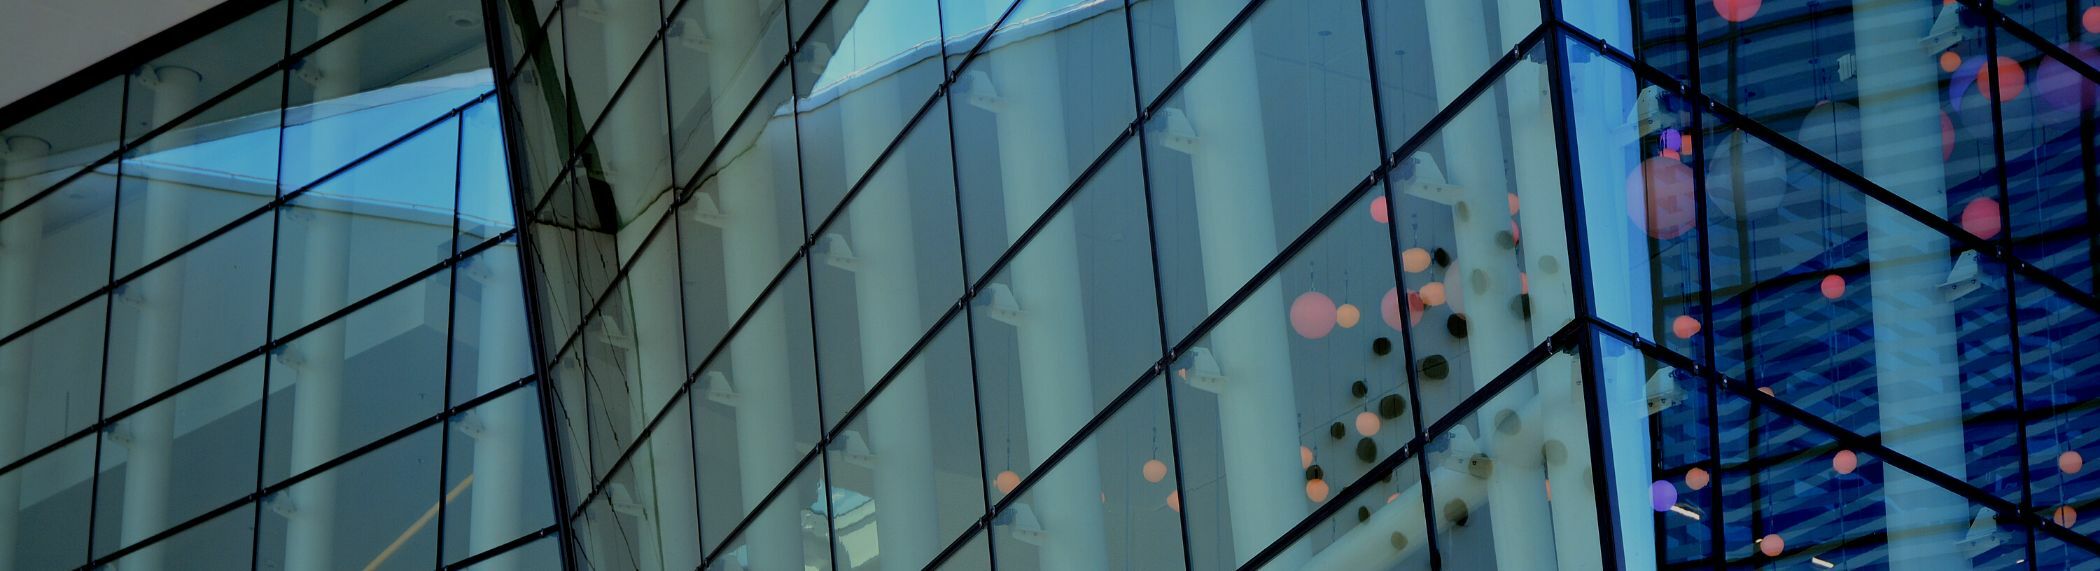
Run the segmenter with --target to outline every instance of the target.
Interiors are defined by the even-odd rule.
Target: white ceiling
[[[0,106],[17,100],[223,1],[219,0],[0,0],[0,71]]]

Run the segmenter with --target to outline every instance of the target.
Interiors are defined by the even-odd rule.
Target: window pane
[[[103,406],[105,413],[122,410],[184,381],[192,379],[264,344],[270,269],[270,240],[274,218],[267,215],[252,219],[117,288],[111,297],[107,393]]]
[[[477,554],[553,523],[552,498],[548,480],[547,457],[541,422],[537,384],[529,384],[449,419],[445,428],[452,431],[446,442],[445,562],[450,563]]]
[[[693,419],[699,457],[723,460],[700,463],[702,545],[718,545],[742,517],[784,479],[795,464],[819,439],[817,384],[807,302],[806,273],[798,268],[763,302],[721,352],[700,367],[694,390]]]
[[[184,122],[175,129],[125,152],[116,247],[116,275],[123,276],[257,210],[275,197],[272,187],[277,174],[276,159],[279,147],[279,106],[282,89],[281,77],[273,76],[214,106],[210,112]],[[187,97],[178,83],[182,73],[168,71],[157,96],[165,102]]]
[[[272,352],[266,485],[305,471],[439,412],[444,404],[445,347],[449,272],[440,272],[289,341]]]
[[[102,384],[102,339],[107,300],[98,298],[57,318],[0,347],[0,403],[0,449],[0,465],[8,464],[85,428],[98,420],[97,408]]]
[[[95,438],[80,438],[38,459],[0,475],[0,542],[12,547],[4,563],[15,569],[57,569],[78,566],[86,561],[94,470]]]
[[[921,568],[986,511],[980,458],[966,323],[960,319],[950,322],[918,355],[902,367],[826,448],[834,505],[863,500],[877,507],[868,514],[834,520],[836,567],[843,569]]]
[[[441,506],[439,484],[439,427],[425,429],[298,482],[261,500],[266,509],[257,538],[258,566],[282,569],[426,569],[436,557],[436,529],[431,523]]]
[[[1162,569],[1183,567],[1182,490],[1186,483],[1191,502],[1204,497],[1177,464],[1164,381],[1155,378],[1061,459],[1046,468],[1040,464],[1063,442],[1030,444],[986,434],[987,469],[993,500],[1020,493],[1007,508],[994,515],[991,537],[999,569],[1113,568]],[[1031,420],[1019,413],[986,416],[986,427]],[[1025,477],[1040,477],[1025,490],[1013,489]],[[1215,538],[1200,538],[1197,545],[1206,545]]]
[[[259,360],[252,360],[114,422],[103,431],[95,500],[95,554],[98,558],[237,500],[255,489],[263,388],[263,368]]]

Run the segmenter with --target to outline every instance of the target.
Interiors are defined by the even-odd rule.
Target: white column
[[[1088,421],[1095,409],[1085,320],[1075,211],[1050,221],[1008,266],[1010,287],[1025,315],[1016,327],[1018,369],[1031,467],[1038,467]],[[1061,194],[1070,180],[1060,65],[1054,37],[1042,36],[1001,46],[995,60],[982,60],[992,73],[1003,108],[995,112],[1008,243],[1013,243]],[[1047,533],[1039,550],[1041,568],[1047,571],[1109,569],[1102,506],[1095,498],[1102,490],[1096,445],[1088,441],[1062,460],[1054,476],[1041,480],[1031,491],[1035,499],[1031,504]]]
[[[335,458],[340,452],[346,326],[337,324],[316,329],[291,344],[300,365],[288,369],[295,377],[290,473],[297,474]],[[297,314],[312,320],[338,309],[347,302],[348,254],[350,247],[347,211],[329,211],[330,203],[314,201],[301,208],[283,210],[290,217],[304,217],[305,248],[302,254],[301,291],[287,293],[282,299],[300,304]],[[286,570],[291,571],[318,571],[335,567],[334,540],[337,473],[330,471],[305,480],[286,491],[291,505],[286,538]],[[359,36],[350,33],[317,50],[305,64],[313,70],[313,102],[319,102],[354,94],[360,89]],[[363,5],[346,0],[325,0],[316,10],[317,29],[324,34],[338,30],[360,16]],[[305,158],[322,172],[343,156],[347,141],[325,135],[325,130],[316,129]]]
[[[1956,331],[1951,304],[1937,286],[1947,277],[1951,263],[1937,254],[1949,251],[1948,238],[1886,205],[1870,200],[1866,204],[1874,358],[1880,426],[1886,446],[1960,480],[1966,480],[1958,356],[1954,352]],[[1947,205],[1944,167],[1937,143],[1938,73],[1930,56],[1920,51],[1917,42],[1934,20],[1936,4],[1888,0],[1858,0],[1852,6],[1858,76],[1861,158],[1864,176],[1929,212],[1943,212]],[[1931,531],[1937,526],[1968,520],[1970,509],[1965,499],[1903,471],[1885,470],[1883,488],[1888,507],[1889,556],[1891,569],[1967,569],[1970,561],[1946,534]]]
[[[1272,282],[1251,294],[1237,314],[1219,323],[1210,333],[1211,348],[1227,381],[1218,391],[1220,441],[1225,442],[1222,459],[1236,562],[1243,562],[1265,548],[1309,513],[1298,458],[1297,412],[1283,308],[1287,305],[1279,286]],[[1186,113],[1199,142],[1190,150],[1206,297],[1213,311],[1280,251],[1272,209],[1271,183],[1253,33],[1243,28],[1240,36],[1223,45],[1181,91]],[[1211,40],[1203,31],[1222,29],[1235,13],[1225,2],[1175,2],[1179,50],[1185,66]],[[1304,548],[1295,546],[1278,555],[1272,564],[1282,568],[1295,567],[1306,555]]]
[[[860,261],[854,276],[863,380],[870,392],[916,340],[921,328],[918,297],[920,289],[913,224],[913,178],[907,170],[912,149],[902,145],[884,164],[869,167],[861,193],[845,208],[850,245]],[[921,567],[945,546],[938,532],[928,389],[923,365],[915,361],[902,369],[888,387],[873,400],[866,412],[869,445],[876,458],[873,469],[879,546],[884,569],[897,570]],[[869,166],[894,137],[906,139],[896,85],[872,85],[837,100],[843,124],[845,164]]]
[[[772,120],[768,109],[753,110],[759,120],[745,125],[739,133],[727,132],[746,102],[716,95],[710,102],[718,144],[733,146],[714,155],[722,157],[716,198],[725,217],[722,227],[722,277],[731,314],[750,308],[751,315],[727,349],[731,367],[728,375],[740,397],[735,415],[741,512],[752,511],[800,457],[793,441],[796,430],[789,348],[789,330],[785,298],[800,290],[784,284],[777,297],[760,301],[764,288],[790,257],[780,243],[779,194],[784,192],[773,179],[773,157],[759,134],[771,129],[792,129],[791,119]],[[754,3],[734,0],[701,0],[702,22],[711,41],[708,63],[710,86],[726,85],[734,79],[736,68],[758,44],[763,19]],[[804,562],[799,510],[776,509],[755,518],[743,533],[750,569],[800,569]]]
[[[480,425],[480,434],[474,436],[473,473],[450,475],[452,479],[475,478],[470,490],[470,524],[467,553],[481,553],[525,533],[520,501],[525,479],[526,456],[539,443],[526,440],[536,422],[523,392],[484,403],[470,413]],[[471,262],[467,274],[476,278],[461,285],[482,288],[481,305],[476,326],[480,343],[476,351],[477,370],[482,372],[477,384],[477,393],[487,393],[511,382],[486,372],[511,369],[513,364],[531,359],[525,344],[513,339],[509,332],[527,331],[523,306],[505,306],[496,302],[511,298],[489,294],[521,283],[523,278],[514,266],[486,261],[492,259],[516,259],[510,245],[501,245]],[[517,567],[512,558],[495,558],[476,566],[491,566],[489,571],[505,571]]]
[[[0,298],[0,323],[18,327],[32,320],[38,254],[43,234],[43,208],[32,206],[0,222],[0,291],[9,292]],[[0,347],[0,461],[12,462],[24,454],[30,378],[31,337],[25,336]],[[0,207],[15,207],[39,190],[31,177],[44,168],[43,158],[50,150],[49,143],[32,137],[18,136],[0,140],[0,153],[6,153],[4,191],[0,193]],[[0,564],[13,564],[19,527],[20,491],[24,470],[18,469],[21,473],[0,475]]]
[[[127,418],[118,429],[129,438],[119,545],[128,545],[166,528],[173,441],[173,401],[166,401]],[[184,260],[174,259],[126,286],[144,292],[138,310],[136,353],[132,357],[134,365],[133,396],[141,400],[171,387],[176,380],[179,336],[183,305]],[[184,187],[159,180],[144,180],[142,252],[169,252],[183,240],[187,199]],[[161,67],[154,70],[153,120],[158,124],[166,125],[197,103],[196,91],[202,77],[188,68]],[[126,566],[148,570],[162,568],[162,550],[159,544],[143,549],[126,558]],[[164,134],[157,142],[165,149],[181,145],[186,135],[176,131]]]
[[[1514,363],[1531,347],[1529,329],[1518,317],[1502,309],[1502,303],[1520,292],[1516,253],[1499,246],[1496,235],[1510,231],[1506,194],[1514,188],[1503,169],[1509,163],[1500,139],[1503,128],[1492,108],[1485,107],[1458,114],[1439,134],[1443,144],[1445,168],[1462,196],[1453,206],[1456,266],[1463,269],[1459,283],[1445,286],[1464,288],[1476,311],[1467,315],[1471,341],[1466,344],[1476,391]],[[1552,542],[1554,524],[1543,492],[1545,479],[1539,450],[1501,447],[1488,450],[1497,463],[1488,483],[1496,561],[1502,569],[1554,569],[1553,552],[1539,547]],[[1431,46],[1438,62],[1433,69],[1439,103],[1448,106],[1489,68],[1495,49],[1486,39],[1485,4],[1433,2],[1425,4]],[[1520,400],[1497,398],[1486,403],[1475,413],[1479,419],[1492,420],[1520,412],[1506,407]],[[1521,383],[1506,390],[1518,395],[1537,390],[1531,383]],[[1537,416],[1519,419],[1528,423],[1541,421]],[[1492,106],[1492,98],[1479,103]]]

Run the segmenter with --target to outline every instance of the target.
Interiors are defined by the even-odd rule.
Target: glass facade
[[[2,124],[5,217],[0,222],[0,508],[0,569],[427,569],[486,557],[556,529],[502,124],[481,4],[468,0],[334,1],[248,2],[227,23],[57,104]],[[559,567],[557,558],[514,565]]]
[[[2082,469],[2100,426],[2100,303],[2092,261],[2100,239],[2098,7],[2070,0],[313,0],[246,3],[214,30],[50,105],[0,116],[0,174],[0,568],[872,569],[2091,569],[2100,550],[2099,493]]]

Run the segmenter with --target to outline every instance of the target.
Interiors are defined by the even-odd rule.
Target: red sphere
[[[1754,16],[1761,9],[1762,0],[1713,0],[1714,9],[1723,19],[1732,22],[1743,22]]]
[[[1694,174],[1690,168],[1677,160],[1660,157],[1653,157],[1642,162],[1639,168],[1629,175],[1626,185],[1627,206],[1630,217],[1636,226],[1656,239],[1672,239],[1682,235],[1696,224],[1696,198],[1693,187]]]
[[[1999,204],[1991,198],[1977,198],[1969,203],[1960,214],[1959,223],[1963,229],[1980,238],[1988,239],[1993,237],[2002,230]]]

